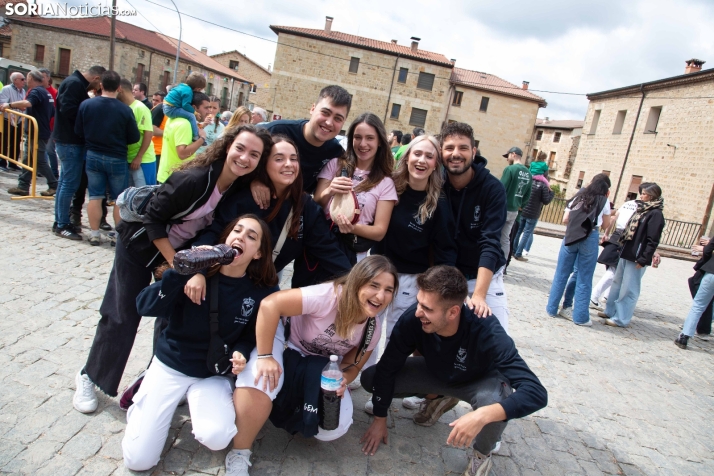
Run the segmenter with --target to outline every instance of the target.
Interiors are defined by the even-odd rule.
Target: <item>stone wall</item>
[[[340,85],[353,95],[352,109],[344,126],[346,131],[353,119],[366,110],[372,112],[382,119],[386,117],[385,126],[388,131],[395,129],[410,132],[416,126],[409,124],[412,107],[428,110],[424,128],[430,133],[438,133],[445,118],[451,68],[421,62],[366,50],[288,34],[279,33],[271,84],[271,103],[266,108],[286,119],[306,118],[321,89],[332,84]],[[421,90],[416,87],[419,72],[435,74],[435,78],[432,91]],[[353,56],[361,59],[357,73],[349,73],[350,60]],[[406,83],[398,83],[399,68],[408,68],[409,72]],[[398,118],[390,119],[392,104],[401,104],[401,110]]]
[[[215,60],[226,67],[230,67],[230,60],[239,61],[237,73],[246,78],[255,85],[257,89],[255,93],[250,92],[247,102],[265,109],[269,110],[270,101],[272,96],[270,92],[270,88],[271,74],[266,71],[255,63],[249,58],[235,51],[210,56]]]
[[[705,98],[714,96],[714,82],[704,82],[688,85],[682,85],[661,90],[647,92],[635,131],[631,149],[618,194],[614,196],[640,101],[640,94],[628,94],[624,97],[601,99],[590,101],[578,154],[571,174],[568,189],[569,197],[576,192],[575,183],[581,170],[585,173],[584,184],[595,174],[607,170],[611,171],[610,177],[613,183],[611,198],[617,206],[625,201],[633,175],[642,176],[642,182],[656,182],[662,187],[665,204],[664,214],[666,218],[692,222],[702,222],[714,179],[714,158],[712,152],[714,140],[714,100]],[[644,133],[651,107],[663,107],[656,133]],[[617,113],[621,110],[627,110],[621,134],[613,134]],[[596,131],[592,134],[591,127],[596,109],[601,111]]]
[[[582,128],[577,128],[572,130],[566,129],[555,129],[539,127],[535,127],[535,132],[533,136],[534,144],[532,149],[530,161],[535,159],[535,150],[546,153],[546,162],[550,161],[551,152],[555,152],[555,157],[549,167],[549,179],[559,185],[562,189],[567,187],[571,170],[568,166],[568,163],[574,161],[577,153],[580,137],[582,133]],[[554,137],[557,132],[561,133],[560,142],[554,142]],[[538,131],[543,131],[542,138],[537,141],[537,135]]]
[[[56,87],[64,77],[57,74],[59,63],[59,48],[70,49],[70,73],[76,70],[85,71],[93,65],[108,66],[109,56],[109,39],[102,37],[83,33],[69,32],[40,27],[12,24],[12,59],[22,62],[35,65],[39,68],[45,67],[52,71]],[[115,45],[115,70],[122,76],[133,82],[146,82],[150,95],[162,89],[164,72],[169,72],[169,84],[173,79],[173,69],[175,57],[133,44],[117,41]],[[228,95],[233,90],[232,108],[235,108],[241,91],[247,98],[249,86],[237,81],[224,81],[225,76],[205,69],[196,64],[190,64],[180,60],[177,75],[177,82],[182,81],[190,71],[198,71],[205,74],[208,82],[213,83],[213,93],[220,98],[223,87],[228,87]],[[35,62],[35,47],[38,43],[45,46],[44,62]],[[144,64],[144,73],[140,81],[137,77],[138,64]]]
[[[507,165],[507,160],[501,156],[515,145],[525,151],[530,140],[539,107],[536,102],[524,100],[488,91],[456,86],[456,91],[463,91],[461,106],[450,105],[447,120],[452,121],[464,122],[473,127],[475,139],[479,141],[480,154],[488,159],[488,167],[492,174],[500,178],[503,170]],[[489,98],[487,112],[480,112],[481,101],[484,96]]]

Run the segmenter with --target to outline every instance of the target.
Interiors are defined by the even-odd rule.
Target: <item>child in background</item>
[[[192,102],[194,92],[199,92],[206,87],[206,79],[201,73],[193,72],[187,76],[186,81],[172,88],[164,99],[163,108],[164,114],[172,119],[179,117],[186,119],[190,122],[194,141],[198,140],[199,135],[197,123]]]

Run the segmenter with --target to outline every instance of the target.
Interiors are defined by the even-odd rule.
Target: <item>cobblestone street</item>
[[[686,352],[672,344],[691,304],[686,280],[692,273],[692,262],[664,259],[659,269],[648,269],[643,280],[643,290],[630,329],[616,329],[604,326],[592,311],[593,327],[578,327],[565,320],[548,318],[544,309],[557,258],[559,239],[536,236],[528,263],[513,261],[505,279],[511,314],[510,331],[521,354],[549,391],[549,406],[530,417],[509,423],[492,474],[503,476],[543,474],[708,475],[714,474],[714,382],[711,377],[714,340],[692,339]],[[108,242],[97,247],[56,237],[50,231],[55,201],[11,201],[6,189],[17,184],[17,174],[0,173],[0,288],[0,474],[53,475],[112,475],[135,474],[123,468],[121,444],[127,415],[118,408],[118,400],[101,396],[98,410],[90,416],[73,410],[74,377],[85,361],[99,316],[98,312],[114,253]],[[251,475],[393,474],[406,475],[462,474],[467,464],[467,451],[445,446],[450,421],[470,410],[464,402],[443,416],[433,428],[422,428],[411,423],[412,413],[395,400],[391,408],[389,444],[372,457],[363,456],[359,442],[371,419],[361,410],[369,395],[361,389],[353,393],[355,403],[354,424],[346,436],[330,444],[292,436],[267,424],[255,445]],[[225,452],[210,452],[193,438],[187,405],[177,410],[161,462],[153,471],[138,474],[223,474]],[[144,318],[120,389],[148,365],[150,357],[153,320]],[[605,271],[599,264],[595,280]]]

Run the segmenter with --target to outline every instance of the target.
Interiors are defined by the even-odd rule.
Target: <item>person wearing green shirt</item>
[[[153,142],[152,143],[153,129],[150,110],[140,101],[135,99],[132,93],[132,84],[126,79],[120,80],[120,91],[117,98],[130,107],[134,115],[141,138],[138,142],[128,145],[127,150],[127,159],[129,163],[130,185],[137,187],[156,184],[156,160]]]
[[[393,155],[398,151],[402,144],[400,144],[403,134],[400,130],[392,130],[389,135],[387,139]]]
[[[507,218],[501,234],[501,244],[505,257],[509,257],[510,247],[510,233],[520,210],[524,204],[527,204],[531,193],[531,184],[532,178],[529,170],[522,164],[522,150],[517,147],[512,147],[503,157],[508,160],[509,166],[504,169],[502,176],[501,181],[506,191],[507,205]]]
[[[191,160],[200,146],[204,145],[205,141],[206,133],[204,129],[199,129],[199,137],[197,141],[192,141],[192,130],[190,122],[186,119],[178,117],[172,119],[168,119],[164,129],[162,149],[157,179],[159,183],[165,182],[175,169],[185,162]],[[209,111],[209,99],[206,94],[199,92],[193,92],[192,106],[201,119],[207,115]]]

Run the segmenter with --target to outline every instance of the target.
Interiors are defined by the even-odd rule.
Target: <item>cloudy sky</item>
[[[455,58],[459,67],[491,73],[518,85],[524,80],[530,81],[530,90],[578,93],[594,92],[682,74],[687,59],[696,58],[708,61],[704,68],[714,67],[714,44],[711,27],[714,23],[714,2],[710,0],[579,0],[542,0],[538,2],[518,0],[418,0],[385,2],[381,0],[236,1],[174,0],[181,12],[268,40],[259,39],[183,16],[183,39],[197,48],[207,46],[210,54],[237,49],[266,66],[273,61],[277,37],[269,28],[270,24],[323,29],[326,15],[334,17],[333,30],[388,41],[395,39],[407,45],[413,35],[421,38],[420,48]],[[172,7],[170,0],[118,0],[119,7],[136,9],[145,16],[123,17],[124,21],[178,37],[178,15],[156,4]],[[540,110],[539,116],[554,119],[583,119],[588,101],[582,96],[535,92],[547,99],[548,107]],[[75,0],[68,3],[86,3]]]

